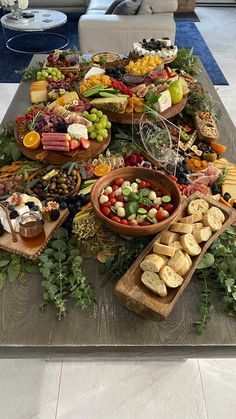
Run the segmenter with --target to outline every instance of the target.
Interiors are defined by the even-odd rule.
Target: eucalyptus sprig
[[[0,167],[5,166],[5,165],[13,162],[22,159],[22,156],[20,151],[17,145],[14,135],[14,124],[10,122],[8,124],[0,126]]]
[[[39,272],[38,265],[34,263],[29,261],[18,255],[3,251],[0,251],[0,290],[5,286],[6,281],[13,282],[17,279],[21,282],[26,282],[26,273],[35,273]]]
[[[177,57],[173,62],[169,64],[169,68],[170,67],[176,70],[182,70],[186,72],[187,74],[192,75],[196,75],[200,73],[201,71],[199,65],[198,57],[193,55],[193,48],[191,49],[184,49],[184,48],[178,50]]]
[[[37,72],[42,70],[43,64],[44,63],[38,63],[37,66],[29,66],[24,68],[20,70],[18,70],[14,71],[18,74],[22,75],[22,79],[23,81],[36,80],[37,74]]]
[[[60,228],[54,232],[52,239],[47,247],[39,257],[39,262],[40,272],[44,279],[42,282],[42,286],[44,290],[43,297],[43,302],[40,309],[44,310],[49,302],[53,303],[56,309],[57,316],[59,320],[65,317],[67,309],[67,302],[71,296],[75,301],[76,305],[83,309],[88,309],[95,300],[94,290],[87,280],[83,273],[81,265],[83,260],[77,247],[72,238],[68,236],[67,230]]]

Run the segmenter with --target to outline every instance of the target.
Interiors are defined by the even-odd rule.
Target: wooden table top
[[[83,312],[70,303],[66,319],[59,322],[52,307],[48,307],[44,313],[40,313],[39,306],[41,302],[42,290],[40,283],[40,277],[32,276],[24,285],[18,282],[6,284],[0,294],[0,357],[51,357],[68,357],[73,358],[78,357],[107,358],[116,359],[126,357],[131,359],[139,357],[150,359],[154,357],[182,358],[199,357],[231,357],[236,355],[236,320],[221,313],[223,308],[221,302],[216,299],[210,325],[202,337],[197,336],[191,324],[199,318],[195,307],[198,301],[200,288],[198,283],[192,281],[179,300],[170,316],[164,322],[154,323],[126,310],[117,303],[113,294],[113,284],[108,283],[103,287],[99,264],[91,260],[86,262],[86,270],[88,277],[96,288],[97,303],[92,308],[90,312]],[[235,161],[236,130],[214,88],[204,68],[198,78],[219,105],[221,112],[221,117],[219,125],[220,135],[220,141],[228,146],[228,158]],[[5,123],[24,111],[28,95],[27,89],[21,83],[3,121]],[[43,61],[43,56],[35,56],[33,62]]]

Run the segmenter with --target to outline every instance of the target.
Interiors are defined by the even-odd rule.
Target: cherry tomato
[[[122,219],[121,222],[121,224],[125,225],[129,225],[128,220],[124,219]]]
[[[146,182],[146,188],[150,188],[150,186],[151,186],[149,182]]]
[[[155,208],[155,209],[159,210],[160,206],[161,205],[155,204],[154,203],[151,207],[151,208]]]
[[[129,222],[128,220],[128,225],[133,226],[137,226],[135,223],[134,224],[132,220],[130,220]]]
[[[165,216],[162,209],[159,209],[156,214],[156,218],[158,222],[160,222],[164,220],[165,220],[166,217]]]
[[[138,189],[143,189],[147,187],[146,184],[147,186],[147,182],[143,181],[141,181],[138,185]]]
[[[114,205],[117,201],[117,199],[113,197],[114,198],[110,198],[111,205]]]
[[[121,223],[121,221],[120,217],[116,216],[112,216],[111,219],[113,221],[119,223]]]
[[[186,185],[181,184],[177,184],[179,190],[182,191],[183,191],[183,190],[185,186]]]
[[[156,194],[157,197],[162,197],[163,195],[164,194],[160,191],[157,191]]]
[[[113,191],[116,191],[119,187],[119,186],[114,184],[112,187]]]
[[[142,203],[140,203],[138,204],[139,208],[149,209],[149,206],[146,205]]]
[[[111,205],[111,201],[108,201],[102,204],[102,209],[104,207],[108,207],[108,209]]]
[[[117,195],[116,198],[116,200],[121,202],[125,202],[124,197],[123,195]]]
[[[101,210],[102,214],[105,216],[109,217],[109,216],[111,212],[110,208],[106,207],[103,207]]]
[[[168,176],[170,180],[171,179],[175,184],[177,182],[177,178],[175,176],[171,175]]]
[[[173,204],[167,203],[169,204],[164,204],[162,205],[164,209],[165,210],[169,212],[170,215],[173,211],[174,209],[174,208]]]
[[[144,221],[138,224],[141,226],[149,226],[150,224],[148,221],[144,220]]]
[[[116,178],[114,182],[115,185],[120,186],[123,184],[124,180],[123,178]]]
[[[109,200],[112,198],[116,197],[115,196],[114,192],[110,192],[112,193],[109,193],[108,198],[109,196]]]

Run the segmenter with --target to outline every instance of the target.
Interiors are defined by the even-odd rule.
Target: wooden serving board
[[[90,140],[91,146],[88,150],[79,149],[72,151],[63,153],[58,151],[52,151],[44,150],[42,146],[36,149],[26,148],[19,137],[18,128],[16,123],[15,127],[14,134],[19,148],[23,155],[24,155],[30,159],[42,162],[46,162],[51,164],[62,165],[68,162],[73,161],[86,161],[92,158],[96,157],[104,151],[108,146],[111,140],[111,132],[112,131],[108,130],[109,134],[107,139],[105,139],[101,142],[94,140]]]
[[[17,242],[12,242],[12,237],[10,233],[5,232],[1,238],[0,245],[0,249],[4,250],[8,252],[15,253],[28,259],[32,260],[36,260],[51,239],[53,231],[57,228],[61,226],[66,219],[69,213],[68,209],[60,210],[60,217],[55,221],[45,221],[44,225],[45,237],[46,235],[45,241],[41,244],[37,246],[32,247],[31,245],[27,246],[24,241],[21,240],[19,233],[16,233],[18,240]]]
[[[205,199],[210,205],[220,208],[225,216],[225,222],[220,230],[212,234],[211,238],[206,242],[200,244],[202,249],[201,254],[195,257],[191,257],[193,263],[187,274],[183,276],[184,280],[183,284],[179,287],[174,289],[168,289],[168,295],[163,298],[155,294],[143,285],[141,281],[142,270],[140,268],[140,264],[145,257],[151,252],[155,241],[160,241],[160,235],[156,236],[143,251],[121,279],[120,279],[115,288],[114,292],[120,304],[130,310],[151,320],[158,321],[165,319],[171,312],[182,293],[189,283],[198,264],[202,257],[210,246],[224,230],[236,221],[236,211],[218,202],[213,199],[198,192],[197,192],[185,200],[182,205],[182,209],[176,221],[185,215],[186,208],[189,202],[197,198]],[[165,232],[170,228],[166,228]]]
[[[204,120],[197,114],[195,114],[194,117],[194,121],[196,129],[197,129],[198,137],[200,140],[208,142],[208,143],[217,141],[219,138],[219,132],[216,124],[212,117],[212,119],[211,123],[205,120]],[[208,136],[203,132],[203,128],[206,126],[208,126],[216,129],[216,134],[213,138],[213,136]]]

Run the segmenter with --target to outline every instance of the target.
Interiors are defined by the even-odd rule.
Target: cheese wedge
[[[192,231],[192,225],[183,223],[173,223],[170,228],[170,232],[171,231],[178,233],[191,233]]]
[[[212,231],[210,227],[204,227],[204,228],[197,230],[194,231],[193,234],[198,244],[199,243],[203,242],[208,241],[208,240],[211,236],[212,235]]]
[[[175,247],[165,245],[155,242],[153,248],[153,252],[159,255],[162,255],[172,257],[174,256],[176,249],[177,248],[173,248]]]
[[[208,212],[209,213],[204,214],[203,220],[204,226],[210,227],[212,231],[217,231],[221,229],[222,225],[222,223],[219,218],[217,218],[213,215]]]
[[[197,223],[193,224],[193,226],[192,235],[194,232],[195,231],[201,229],[204,227],[203,223]]]
[[[172,232],[168,231],[164,231],[161,235],[161,243],[164,244],[168,245],[175,241],[177,241],[179,238],[179,234]]]
[[[183,278],[179,275],[170,267],[166,265],[160,271],[160,278],[165,282],[166,286],[171,288],[175,288],[179,286],[183,283]]]
[[[232,198],[236,199],[236,184],[232,185],[225,183],[222,186],[222,194],[226,193],[226,192],[230,193],[231,197]]]
[[[184,249],[189,255],[194,256],[199,255],[201,252],[201,248],[198,244],[195,238],[192,234],[185,234],[180,237],[180,241],[183,246]]]
[[[167,264],[167,266],[170,266],[174,271],[178,273],[181,268],[185,265],[186,265],[186,259],[184,253],[180,250],[176,250],[175,255],[171,258],[169,260]]]
[[[202,211],[198,211],[196,212],[192,215],[187,216],[182,218],[179,220],[181,223],[192,224],[201,220],[203,216]]]
[[[209,209],[209,205],[207,201],[203,199],[199,198],[199,199],[192,200],[188,205],[187,210],[188,214],[191,215],[199,211],[203,212],[204,213]]]
[[[177,249],[178,251],[178,249],[181,250],[183,249],[183,247],[179,240],[177,241],[176,241],[172,243],[171,242],[171,246]]]
[[[30,82],[30,96],[31,102],[32,104],[47,101],[47,89],[48,83],[46,80],[42,81],[44,80],[40,81]]]
[[[150,271],[146,271],[142,274],[141,279],[142,283],[150,290],[156,294],[157,294],[162,297],[164,297],[167,295],[167,291],[165,283],[164,283],[156,273]]]
[[[145,257],[145,259],[141,262],[140,267],[143,271],[159,272],[159,271],[162,267],[166,263],[167,259],[166,257],[155,254],[150,254]]]

